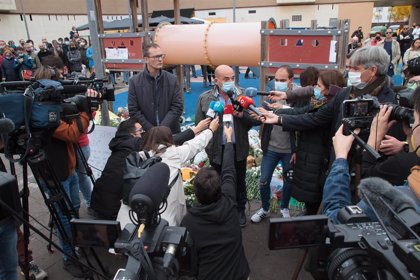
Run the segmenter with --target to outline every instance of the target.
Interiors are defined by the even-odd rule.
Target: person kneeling
[[[238,212],[236,211],[236,179],[234,160],[234,148],[231,142],[232,134],[232,128],[225,127],[224,131],[227,141],[224,151],[221,178],[213,167],[205,167],[198,172],[194,180],[194,191],[198,202],[193,205],[184,218],[181,225],[187,228],[193,241],[191,260],[192,260],[192,275],[197,279],[247,279],[250,271],[248,263],[243,249],[242,240],[241,229],[238,223]]]

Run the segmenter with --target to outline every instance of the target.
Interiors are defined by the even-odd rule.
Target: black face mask
[[[72,50],[76,50],[76,48],[74,47],[69,48]]]

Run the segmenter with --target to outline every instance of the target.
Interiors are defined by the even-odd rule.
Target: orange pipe
[[[159,44],[165,54],[165,64],[178,64],[209,65],[216,66],[221,64],[236,65],[259,66],[260,59],[261,39],[260,33],[261,25],[260,21],[251,23],[219,23],[192,25],[165,25],[161,26],[155,30],[155,35],[154,42]]]

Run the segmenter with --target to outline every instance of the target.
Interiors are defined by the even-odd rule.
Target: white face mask
[[[348,72],[348,83],[349,83],[353,86],[359,89],[362,89],[366,87],[367,83],[362,82],[361,80],[361,76],[362,72]]]

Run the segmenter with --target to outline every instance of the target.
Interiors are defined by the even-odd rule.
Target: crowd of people
[[[300,87],[294,83],[295,70],[287,65],[280,66],[265,90],[270,93],[264,100],[264,106],[256,109],[260,112],[238,109],[236,101],[245,94],[235,83],[235,72],[228,64],[215,67],[213,87],[200,95],[196,106],[195,127],[181,132],[179,120],[183,112],[181,90],[175,75],[163,70],[165,54],[158,44],[150,44],[143,49],[145,68],[129,80],[128,106],[130,118],[120,124],[114,137],[109,144],[111,154],[102,173],[91,190],[91,185],[83,186],[85,171],[79,169],[74,144],[79,143],[88,157],[89,143],[75,121],[68,123],[63,120],[52,136],[52,141],[44,148],[76,212],[80,207],[79,188],[92,215],[100,219],[119,220],[122,225],[128,223],[130,207],[123,199],[123,178],[127,155],[137,151],[142,159],[158,155],[171,171],[168,180],[170,187],[165,211],[160,215],[172,226],[184,226],[189,231],[193,244],[191,248],[191,276],[195,279],[248,279],[250,272],[248,262],[243,250],[241,228],[247,225],[245,206],[247,201],[245,175],[249,148],[248,131],[254,126],[262,125],[261,140],[263,153],[260,182],[261,208],[249,218],[255,225],[270,216],[270,182],[275,168],[281,160],[284,182],[280,211],[284,218],[290,218],[289,201],[291,196],[306,204],[306,215],[324,213],[337,224],[337,213],[340,208],[360,199],[354,189],[361,178],[378,176],[394,184],[417,205],[417,210],[420,214],[420,129],[420,77],[407,68],[407,88],[411,89],[414,123],[390,120],[392,108],[397,105],[397,91],[390,78],[391,64],[398,63],[396,49],[404,57],[420,56],[420,38],[412,38],[405,54],[401,52],[402,46],[387,34],[385,40],[355,48],[348,55],[345,73],[335,70],[319,70],[313,67],[306,68],[300,75]],[[35,55],[32,42],[23,42],[15,48],[13,42],[1,48],[4,57],[2,64],[4,80],[24,80],[24,70],[32,70],[36,79],[60,80],[66,72],[83,72],[84,68],[94,73],[93,65],[83,63],[82,49],[88,45],[73,29],[70,39],[39,44],[39,52]],[[371,147],[382,154],[383,160],[377,163],[367,151],[360,153],[351,148],[354,137],[343,132],[343,101],[368,95],[382,104],[369,130],[354,129]],[[187,210],[180,169],[182,165],[205,149],[211,166],[200,169],[195,177],[193,186],[197,201]],[[89,273],[81,269],[73,259],[77,256],[66,238],[60,235],[64,268],[75,277],[90,277]],[[0,274],[2,278],[14,280],[17,258],[16,242],[0,245],[16,256],[9,256],[7,267],[0,261]],[[211,104],[218,101],[235,109],[228,121],[221,117],[211,118],[208,114]],[[87,130],[89,110],[83,102],[78,102],[83,130]],[[60,219],[66,232],[71,239],[68,219],[60,212]],[[364,34],[359,30],[354,36],[361,40]],[[89,89],[88,96],[97,96],[97,92]],[[369,213],[368,206],[361,207]]]
[[[60,58],[64,64],[64,74],[89,76],[95,73],[93,57],[93,49],[85,38],[79,36],[79,34],[74,28],[70,33],[70,37],[61,38],[55,39],[50,42],[46,38],[42,38],[42,42],[36,45],[33,40],[28,40],[20,39],[18,45],[12,40],[7,41],[0,40],[0,81],[15,81],[30,80],[34,77],[35,71],[43,65],[46,57],[53,56]]]
[[[415,23],[414,22],[411,29],[409,25],[402,25],[395,33],[392,28],[387,28],[384,35],[381,31],[376,32],[372,37],[365,38],[361,26],[351,34],[351,41],[347,49],[348,53],[349,53],[363,46],[378,46],[384,48],[387,52],[390,58],[389,68],[387,74],[391,77],[398,74],[398,66],[401,61],[402,66],[400,74],[407,75],[407,62],[420,56],[420,25]]]

